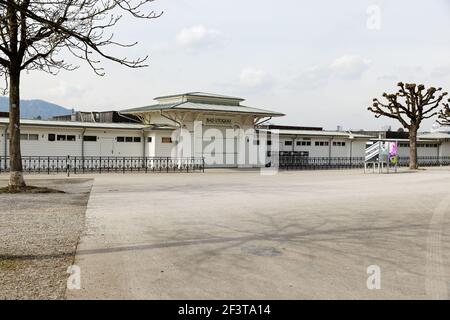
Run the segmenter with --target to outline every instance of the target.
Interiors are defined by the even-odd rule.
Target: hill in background
[[[45,101],[36,99],[37,100],[21,100],[21,118],[28,119],[35,119],[40,117],[42,120],[48,119],[54,116],[64,115],[71,114],[71,109],[66,108],[62,106]],[[8,112],[9,107],[8,103],[9,99],[3,96],[0,96],[0,111]]]

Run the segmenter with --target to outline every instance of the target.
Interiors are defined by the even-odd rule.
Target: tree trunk
[[[20,144],[20,70],[12,68],[11,67],[9,75],[9,144],[10,166],[10,175],[9,188],[18,189],[25,187],[25,182],[23,177],[23,173]]]
[[[412,124],[409,130],[409,145],[410,143],[409,152],[409,160],[410,160],[409,164],[409,168],[412,170],[418,169],[417,152],[417,136],[418,126]]]

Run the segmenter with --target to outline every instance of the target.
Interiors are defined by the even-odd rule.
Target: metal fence
[[[433,157],[429,156],[431,157],[418,157],[418,162],[419,166],[449,166],[450,164],[450,157]],[[398,160],[398,165],[401,166],[409,166],[409,157],[399,157]]]
[[[88,173],[107,173],[144,172],[142,173],[155,172],[204,172],[204,158],[182,158],[160,157],[82,157],[60,156],[22,156],[22,163],[24,172],[35,173],[65,173],[69,174]],[[0,158],[0,173],[9,171],[9,157]]]
[[[312,170],[335,169],[341,169],[364,168],[364,157],[310,157],[294,155],[279,155],[279,166],[281,169],[292,170]],[[418,157],[418,162],[419,166],[450,166],[450,157]],[[409,166],[409,157],[398,157],[398,166]]]
[[[36,173],[71,173],[75,174],[82,173],[115,173],[138,172],[146,173],[153,172],[204,172],[205,166],[204,158],[182,158],[160,157],[82,157],[60,156],[22,156],[23,172]],[[296,155],[288,155],[284,154],[279,156],[278,163],[280,169],[291,170],[312,170],[335,169],[351,169],[364,167],[364,157],[311,157]],[[419,166],[450,166],[450,157],[418,157]],[[0,157],[0,173],[9,171],[9,157]],[[398,166],[409,166],[409,157],[398,157]],[[266,165],[269,166],[275,166],[275,161]]]
[[[333,169],[340,169],[363,168],[364,166],[364,157],[306,157],[302,156],[280,155],[279,158],[279,166],[281,169],[292,170],[310,170]]]

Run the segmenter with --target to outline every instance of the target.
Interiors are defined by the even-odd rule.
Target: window
[[[316,141],[315,144],[315,146],[328,146],[329,144],[329,142],[327,141]]]
[[[141,142],[141,137],[128,137],[118,136],[120,137],[116,137],[116,141],[119,142]]]
[[[172,143],[172,138],[170,137],[162,137],[162,143]]]
[[[55,134],[48,134],[48,141],[55,141]]]
[[[287,146],[292,146],[292,141],[288,140],[284,142],[284,145]]]
[[[83,141],[90,142],[96,142],[97,140],[97,136],[83,136]]]
[[[66,141],[66,135],[57,135],[57,141]]]
[[[147,137],[147,142],[151,143],[152,141],[152,137]]]
[[[311,146],[311,141],[297,141],[296,144],[298,146]]]
[[[32,140],[34,141],[38,140],[38,134],[20,134],[20,139],[23,140]]]
[[[67,141],[76,141],[76,139],[75,135],[67,135]]]
[[[345,142],[337,141],[333,141],[333,146],[340,146],[344,147],[346,144]]]
[[[267,145],[272,145],[272,141],[270,140],[268,140],[267,143]]]

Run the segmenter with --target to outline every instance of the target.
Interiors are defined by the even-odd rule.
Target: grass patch
[[[11,188],[8,186],[5,187],[1,187],[0,190],[0,194],[7,194],[24,193],[37,194],[41,193],[45,194],[54,193],[66,193],[63,191],[45,187],[29,186],[27,186],[19,188]]]

